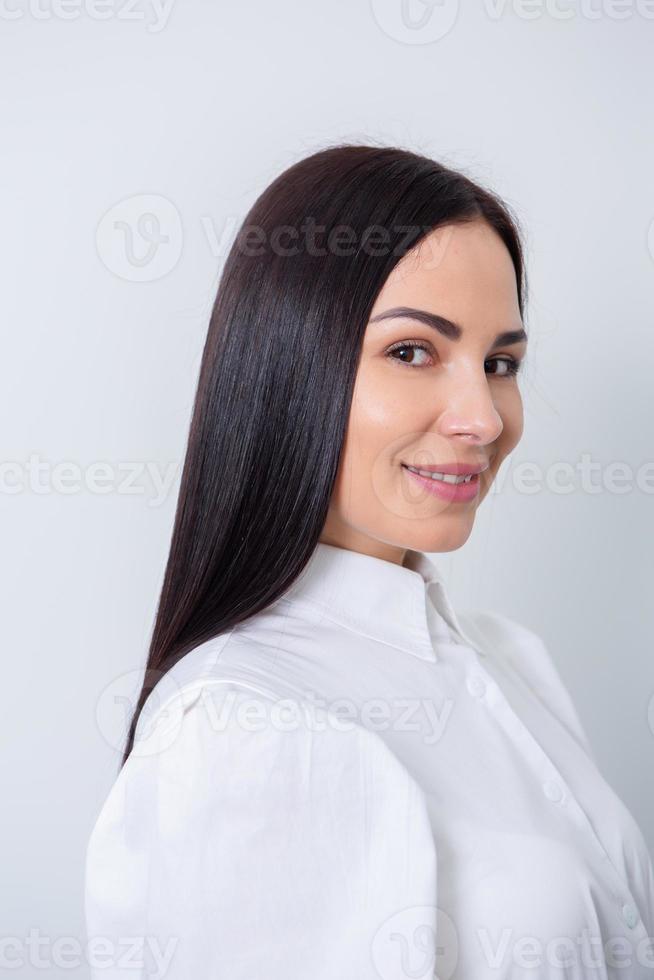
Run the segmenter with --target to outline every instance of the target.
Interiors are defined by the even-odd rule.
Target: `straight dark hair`
[[[401,148],[366,145],[339,145],[321,150],[289,167],[263,191],[245,218],[226,259],[211,316],[202,357],[170,547],[141,690],[130,725],[122,764],[133,748],[137,722],[147,698],[161,677],[192,648],[229,630],[268,606],[288,589],[312,556],[326,520],[346,431],[363,336],[373,304],[391,270],[406,253],[437,227],[483,219],[496,231],[508,249],[515,269],[521,315],[527,282],[518,222],[504,202],[463,174],[422,155]]]

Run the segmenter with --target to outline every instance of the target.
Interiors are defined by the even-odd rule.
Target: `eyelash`
[[[387,355],[392,360],[396,360],[400,363],[408,367],[424,367],[427,365],[418,366],[407,364],[398,358],[390,357],[397,350],[407,349],[412,350],[419,349],[431,354],[431,349],[422,342],[414,341],[402,341],[394,345],[387,350]],[[503,356],[489,359],[491,361],[504,361],[507,365],[506,374],[497,376],[506,378],[510,377],[514,377],[519,373],[522,361],[510,356]]]

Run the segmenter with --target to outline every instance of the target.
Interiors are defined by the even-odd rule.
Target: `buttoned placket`
[[[648,939],[648,934],[635,900],[624,878],[615,866],[585,812],[576,799],[559,770],[510,705],[496,681],[487,670],[478,654],[478,648],[470,646],[470,664],[467,669],[465,685],[469,696],[479,704],[479,709],[490,712],[516,746],[520,746],[532,770],[540,774],[543,795],[550,805],[559,808],[562,815],[569,814],[570,818],[590,841],[606,870],[608,881],[618,914],[637,939]]]

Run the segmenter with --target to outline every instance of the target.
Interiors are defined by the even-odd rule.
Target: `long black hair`
[[[228,255],[216,295],[202,357],[171,541],[141,692],[129,728],[123,763],[132,749],[139,714],[156,683],[186,652],[263,610],[287,590],[308,562],[323,530],[339,464],[364,332],[374,302],[391,270],[408,251],[436,227],[482,219],[496,231],[508,249],[515,268],[520,313],[527,284],[518,222],[504,202],[468,177],[425,156],[401,148],[366,145],[336,145],[315,153],[284,170],[260,195],[245,218]]]

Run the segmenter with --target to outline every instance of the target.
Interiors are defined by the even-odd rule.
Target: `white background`
[[[441,2],[431,8],[402,0],[238,3],[177,0],[161,9],[150,3],[2,0],[0,18],[2,317],[2,533],[3,735],[2,932],[23,941],[32,927],[47,939],[83,936],[83,862],[87,836],[117,771],[122,740],[115,698],[143,664],[164,567],[201,348],[221,266],[236,228],[260,191],[294,160],[339,141],[387,143],[424,152],[492,187],[515,209],[526,231],[531,297],[526,317],[530,350],[524,380],[524,438],[500,472],[501,490],[486,498],[470,541],[456,554],[440,557],[459,608],[496,608],[542,634],[574,698],[607,779],[631,810],[654,850],[653,473],[637,487],[638,469],[653,459],[654,132],[651,121],[654,3]],[[159,218],[162,241],[152,261],[135,219],[151,209]],[[527,461],[543,469],[536,492],[525,493],[513,477]],[[572,465],[568,494],[546,485],[559,462]],[[576,469],[585,455],[595,467],[591,493]],[[113,467],[100,494],[90,465]],[[611,488],[611,464],[626,463],[626,476]],[[44,975],[26,960],[13,977]],[[168,492],[158,490],[152,474],[167,475]],[[137,466],[137,481],[125,486],[129,464]],[[125,253],[126,234],[134,233],[132,260]],[[111,232],[115,219],[133,231]],[[73,965],[60,976],[86,975]]]

